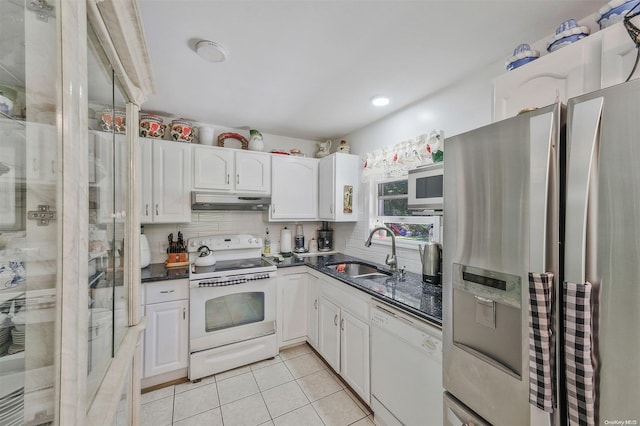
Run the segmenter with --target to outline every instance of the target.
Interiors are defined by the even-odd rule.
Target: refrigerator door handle
[[[530,121],[530,181],[529,193],[530,199],[529,207],[530,233],[530,270],[543,272],[547,271],[546,259],[548,246],[547,241],[547,233],[548,219],[547,215],[541,212],[548,212],[549,193],[550,187],[555,184],[555,173],[552,175],[552,168],[554,164],[557,141],[556,114],[560,114],[560,108],[543,114],[532,117]]]
[[[586,281],[587,256],[586,255],[587,223],[589,204],[589,196],[594,183],[593,176],[596,172],[599,133],[604,97],[598,97],[582,102],[573,104],[573,113],[569,118],[569,130],[567,134],[568,146],[567,156],[568,160],[566,194],[565,243],[565,274],[564,279],[569,282],[582,283]]]

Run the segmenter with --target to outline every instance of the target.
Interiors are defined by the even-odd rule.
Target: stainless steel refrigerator
[[[457,424],[472,421],[476,424],[515,425],[542,424],[603,424],[618,421],[640,422],[640,82],[633,81],[569,100],[566,109],[556,104],[445,139],[444,186],[443,305],[443,381],[445,389],[444,424]],[[540,303],[539,281],[547,283],[544,303]]]

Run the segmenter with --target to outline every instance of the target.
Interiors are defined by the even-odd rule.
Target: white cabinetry
[[[319,327],[318,332],[319,352],[334,370],[338,372],[356,393],[368,404],[370,400],[369,343],[369,307],[368,298],[356,290],[353,290],[330,278],[323,278],[319,301]]]
[[[346,222],[357,221],[357,214],[356,210],[357,202],[358,186],[360,178],[360,160],[358,156],[340,153],[335,153],[321,159],[319,163],[319,219],[325,220]]]
[[[584,39],[543,56],[536,60],[500,76],[494,80],[494,122],[514,116],[520,111],[526,108],[546,106],[556,102],[565,102],[570,98],[598,89],[600,85],[600,53],[599,32]]]
[[[272,203],[269,212],[269,220],[273,221],[288,220],[317,220],[318,214],[318,159],[280,155],[274,155],[272,159]]]
[[[307,329],[307,340],[310,345],[316,349],[319,348],[318,340],[319,302],[319,294],[320,278],[317,272],[313,271],[308,273],[307,278],[308,299],[307,308],[308,312]]]
[[[252,193],[267,194],[271,193],[271,155],[267,153],[245,151],[226,148],[205,146],[193,146],[193,190],[209,190],[225,192]]]
[[[148,283],[144,283],[146,298],[145,303],[146,327],[144,335],[144,371],[143,378],[147,379],[151,377],[176,372],[178,377],[186,376],[186,369],[188,365],[188,321],[189,315],[188,280],[173,280]],[[158,384],[147,381],[149,385]],[[160,382],[169,380],[162,379]]]
[[[624,82],[632,71],[636,57],[636,50],[635,45],[630,37],[623,24],[619,23],[602,30],[602,58],[601,87],[606,88]],[[630,78],[633,79],[640,77],[640,67],[638,67]],[[640,26],[640,18],[635,18],[631,21],[637,26]]]
[[[189,144],[169,141],[140,138],[141,180],[141,205],[141,223],[185,223],[191,221],[190,191],[191,185],[191,153]]]
[[[302,267],[288,268],[278,271],[278,319],[277,317],[279,347],[304,342],[307,334],[307,278],[306,267]]]

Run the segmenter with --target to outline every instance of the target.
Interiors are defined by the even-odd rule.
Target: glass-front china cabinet
[[[139,225],[138,194],[136,174],[138,106],[154,88],[135,0],[2,0],[0,10],[0,425],[80,424],[122,424],[138,423],[139,369],[139,342],[143,325],[138,309],[139,291],[139,277]]]

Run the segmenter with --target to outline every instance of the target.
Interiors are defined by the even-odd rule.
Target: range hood
[[[268,209],[271,202],[270,196],[262,196],[235,194],[220,194],[205,192],[191,192],[191,207],[192,211],[232,210],[264,211]]]

